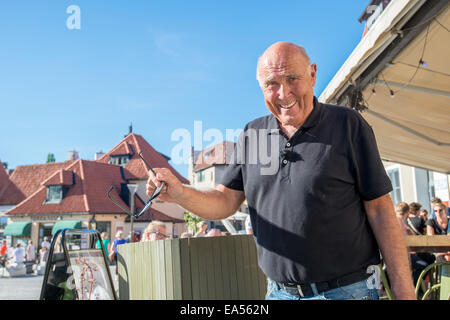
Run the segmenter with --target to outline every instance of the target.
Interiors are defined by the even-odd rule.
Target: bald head
[[[286,42],[276,42],[266,49],[264,53],[259,57],[257,65],[257,80],[260,81],[260,77],[261,69],[277,63],[281,63],[290,58],[298,59],[302,59],[305,65],[311,65],[311,60],[308,55],[305,49],[300,46],[290,42]]]

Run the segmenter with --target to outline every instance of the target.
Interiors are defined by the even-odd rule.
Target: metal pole
[[[134,194],[132,195],[131,204],[131,212],[133,213],[130,218],[130,226],[131,238],[131,242],[134,242]]]
[[[134,197],[137,190],[137,185],[133,184],[132,184],[127,185],[127,186],[130,192],[130,209],[131,213],[130,218],[130,228],[131,242],[134,242],[134,224],[135,204]]]

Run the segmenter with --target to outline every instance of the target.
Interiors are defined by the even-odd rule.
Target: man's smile
[[[297,101],[295,100],[289,104],[279,104],[280,107],[284,109],[289,109],[293,107],[296,103]]]

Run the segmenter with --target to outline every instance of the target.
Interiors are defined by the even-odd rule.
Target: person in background
[[[164,223],[160,221],[153,221],[148,224],[148,225],[144,231],[141,241],[142,242],[158,240],[164,240],[168,238],[166,234],[166,227]]]
[[[409,205],[405,202],[400,202],[396,205],[395,209],[396,215],[401,229],[405,235],[413,235],[412,231],[411,231],[407,228],[405,224],[409,214],[410,209]]]
[[[2,241],[2,245],[0,249],[0,256],[5,256],[7,253],[7,242],[8,241],[4,240]]]
[[[422,271],[430,264],[434,262],[434,255],[427,253],[418,253],[409,251],[410,258],[413,280],[415,286]],[[401,228],[405,236],[412,235],[416,234],[408,227],[406,222],[409,216],[411,209],[409,205],[405,202],[399,202],[395,208],[396,215],[399,222]]]
[[[430,218],[434,219],[435,217],[436,219],[435,211],[434,213],[433,209],[436,204],[443,204],[445,205],[440,198],[436,197],[435,197],[431,199],[430,204],[431,210],[431,214]],[[449,219],[450,217],[450,208],[449,206],[446,210],[446,215]]]
[[[425,209],[421,209],[420,212],[419,216],[426,222],[428,219],[428,211]]]
[[[117,247],[120,245],[127,243],[126,239],[123,238],[123,232],[119,230],[120,231],[117,231],[115,239],[114,239],[110,254],[109,259],[110,257],[110,260],[115,262],[116,265],[115,274],[118,275],[117,254]]]
[[[222,232],[218,229],[212,229],[204,236],[207,237],[213,237],[222,236]]]
[[[46,262],[49,251],[47,248],[48,247],[43,246],[45,247],[41,247],[41,249],[39,251],[39,261],[41,266],[43,266]]]
[[[28,245],[26,249],[26,261],[29,262],[34,262],[36,259],[36,249],[31,240],[29,240],[28,243]]]
[[[412,231],[414,235],[424,235],[425,233],[425,222],[419,215],[421,207],[422,207],[420,203],[414,202],[413,202],[409,204],[410,209],[409,214],[405,222],[408,228],[408,229]]]
[[[429,219],[426,224],[427,228],[427,235],[449,235],[450,231],[449,224],[449,219],[446,214],[447,209],[445,205],[441,202],[442,203],[435,203],[433,209],[434,215],[435,213],[435,218]],[[437,261],[450,261],[450,251],[445,253],[437,253]]]
[[[50,249],[50,245],[51,245],[49,241],[48,242],[48,238],[46,235],[43,239],[42,244],[41,242],[41,247],[45,247],[49,250]]]
[[[150,222],[145,229],[142,236],[140,241],[143,242],[150,241],[150,236],[151,234],[154,230],[154,224],[151,222]]]
[[[207,227],[207,223],[204,221],[200,221],[197,225],[197,226],[199,230],[195,235],[195,237],[204,237],[206,234]]]
[[[108,259],[109,256],[109,248],[111,243],[109,239],[108,234],[107,232],[102,232],[101,235],[102,242],[104,249],[105,254]],[[96,244],[97,248],[101,249],[100,239],[99,241],[98,239]]]
[[[25,258],[25,252],[24,248],[23,248],[21,243],[17,243],[16,248],[14,251],[13,256],[13,262],[18,263],[16,264],[23,263],[23,262]]]
[[[149,241],[161,240],[165,240],[169,238],[168,237],[166,231],[166,226],[163,222],[159,221],[153,221],[152,224],[153,224],[151,233],[150,234]]]
[[[7,250],[8,252],[7,244],[6,240],[3,240],[2,243],[2,245],[0,249],[0,265],[4,268],[7,260]]]

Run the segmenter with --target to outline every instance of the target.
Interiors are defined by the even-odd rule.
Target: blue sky
[[[23,1],[1,1],[0,9],[0,161],[9,163],[9,168],[27,164],[44,163],[48,153],[53,152],[57,162],[66,160],[68,151],[76,149],[82,159],[93,160],[95,152],[111,150],[127,132],[131,121],[135,133],[141,134],[155,149],[170,156],[172,148],[178,143],[170,139],[173,130],[184,128],[193,133],[194,121],[201,120],[203,129],[216,128],[225,134],[225,130],[241,128],[252,119],[268,114],[255,75],[257,57],[270,45],[277,41],[291,41],[305,47],[311,58],[318,66],[318,79],[315,90],[316,96],[320,94],[361,39],[364,26],[357,21],[369,1],[359,0],[333,1],[252,1],[196,1],[130,1],[71,0]],[[65,10],[71,5],[77,5],[81,10],[81,30],[69,30],[65,24],[70,15]],[[187,177],[187,165],[173,165],[182,174]]]

